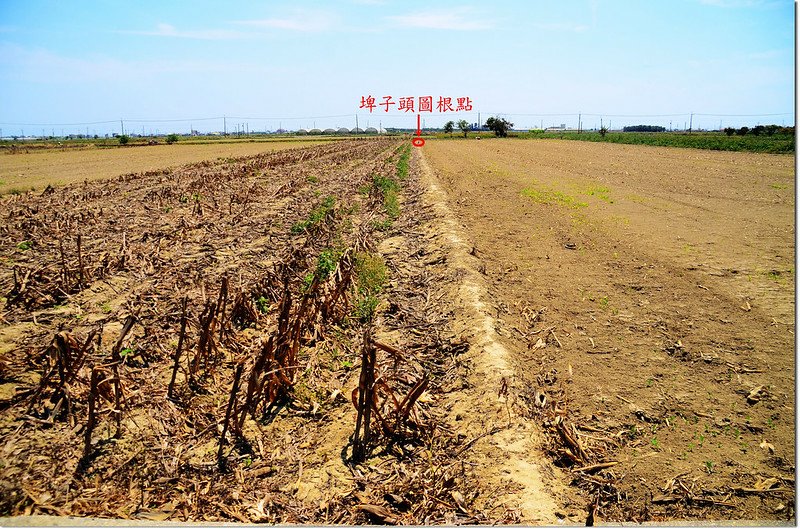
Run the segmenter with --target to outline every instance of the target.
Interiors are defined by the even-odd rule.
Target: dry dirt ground
[[[514,406],[550,434],[544,446],[553,464],[553,475],[576,486],[566,493],[557,493],[558,515],[574,522],[593,521],[658,521],[682,519],[747,520],[795,520],[795,377],[794,162],[793,157],[609,144],[511,140],[429,141],[422,151],[465,233],[486,279],[499,334],[512,354]]]
[[[440,191],[408,143],[391,138],[347,141],[226,160],[209,161],[2,198],[0,224],[0,462],[0,516],[50,515],[155,520],[315,523],[555,523],[556,505],[546,485],[536,424],[510,408],[508,351],[499,342],[486,298],[486,284]],[[367,408],[373,413],[369,440],[361,430],[367,456],[361,461],[354,456],[355,430]],[[367,387],[373,392],[365,407],[360,401]]]
[[[262,152],[307,146],[318,142],[306,141],[289,141],[285,142],[220,143],[159,145],[101,149],[93,148],[74,150],[49,149],[29,152],[8,150],[0,154],[0,195],[16,190],[25,191],[32,189],[42,190],[48,185],[61,185],[88,180],[114,177],[121,174],[148,171],[200,161],[257,154]]]
[[[0,198],[0,516],[67,515],[145,520],[295,523],[540,524],[693,519],[794,520],[793,180],[791,158],[545,141],[432,141],[419,150],[397,139],[351,141],[193,164]],[[373,414],[370,440],[353,433],[367,408]],[[354,440],[366,442],[365,460],[354,458]],[[372,405],[360,405],[365,389],[371,391]]]

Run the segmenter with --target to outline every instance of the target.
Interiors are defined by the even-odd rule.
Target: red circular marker
[[[416,147],[423,147],[425,144],[425,140],[422,138],[417,137],[412,139],[412,145]]]

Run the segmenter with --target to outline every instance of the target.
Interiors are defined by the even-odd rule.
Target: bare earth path
[[[588,514],[609,520],[658,520],[691,518],[784,520],[794,518],[794,210],[793,157],[558,141],[491,140],[487,141],[430,141],[423,151],[482,264],[499,320],[498,332],[510,342],[519,405],[553,434],[548,449],[555,465],[572,470],[566,474],[582,493],[562,495],[561,504],[570,521],[583,521]],[[571,431],[578,444],[565,443],[561,431]],[[589,464],[610,463],[606,468],[575,471]],[[558,426],[562,418],[571,430]]]

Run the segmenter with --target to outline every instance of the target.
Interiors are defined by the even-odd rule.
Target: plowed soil
[[[72,516],[143,520],[333,524],[538,524],[684,520],[794,520],[794,177],[791,157],[569,142],[502,140],[436,140],[417,150],[398,138],[356,140],[161,169],[0,198],[0,517],[0,523],[40,523],[28,516]]]
[[[316,523],[485,524],[518,522],[553,523],[555,506],[544,485],[536,424],[513,411],[503,385],[510,372],[485,299],[486,285],[452,216],[419,156],[407,142],[391,138],[335,142],[308,148],[213,161],[4,197],[0,228],[0,508],[0,523],[44,523],[28,516],[71,516],[150,520]],[[355,455],[355,440],[360,438],[365,457]]]
[[[62,185],[89,180],[115,177],[121,174],[158,170],[204,160],[211,160],[249,155],[265,152],[309,146],[319,142],[307,141],[289,141],[283,142],[243,142],[196,144],[186,143],[108,148],[61,149],[55,148],[30,151],[23,148],[6,150],[0,154],[0,195],[16,190],[22,192],[32,189],[41,191],[48,185]]]
[[[590,143],[510,140],[429,141],[423,152],[469,240],[488,285],[500,332],[512,353],[516,407],[551,434],[545,446],[556,476],[576,486],[558,497],[559,516],[571,521],[658,521],[682,519],[793,520],[795,515],[794,195],[793,157]]]

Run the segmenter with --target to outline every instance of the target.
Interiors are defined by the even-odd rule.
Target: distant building
[[[576,132],[579,130],[575,128],[567,128],[566,124],[561,123],[559,126],[555,126],[547,127],[543,130],[546,132]],[[587,129],[582,129],[585,130]]]

